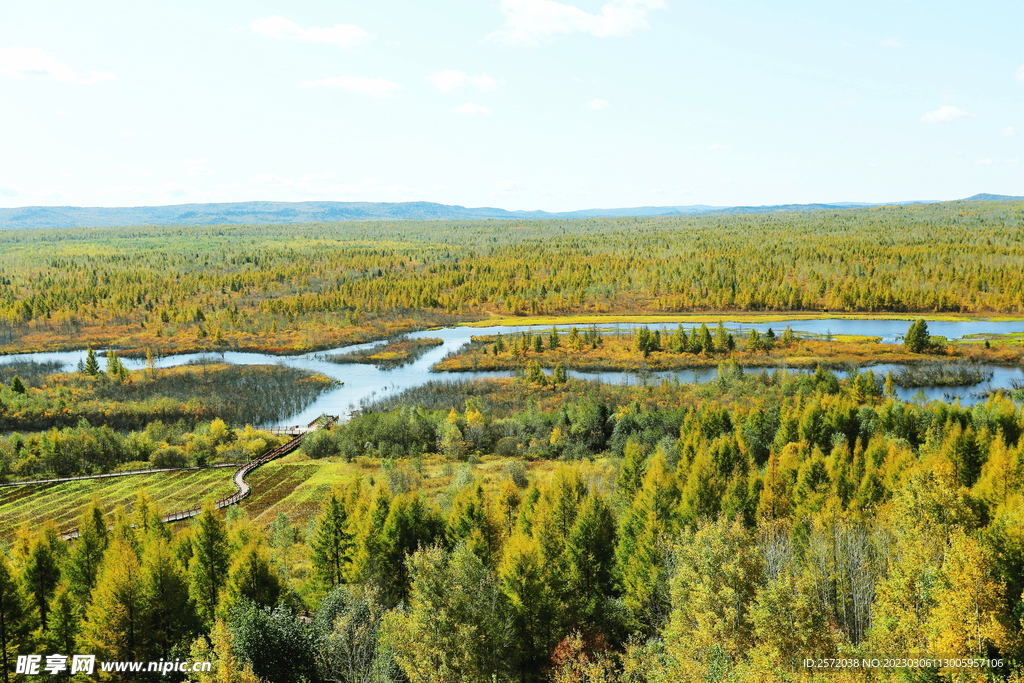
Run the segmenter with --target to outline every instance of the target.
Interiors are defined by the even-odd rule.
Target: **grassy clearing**
[[[54,520],[62,531],[77,527],[77,519],[94,495],[98,497],[107,513],[112,513],[118,504],[131,511],[137,492],[145,491],[165,513],[186,509],[198,504],[206,497],[220,498],[231,494],[235,490],[231,480],[233,468],[218,468],[205,470],[150,474],[106,479],[87,480],[57,484],[35,484],[0,488],[0,538],[10,539],[23,522],[33,527],[49,519]]]
[[[261,467],[248,478],[254,492],[241,505],[256,525],[262,527],[269,526],[281,512],[294,524],[303,524],[318,514],[324,501],[334,487],[355,478],[361,478],[367,484],[378,482],[383,477],[393,491],[416,490],[427,500],[441,507],[447,504],[452,486],[466,483],[470,476],[491,494],[496,494],[511,459],[484,455],[477,463],[451,462],[438,455],[427,455],[419,462],[403,460],[389,471],[382,468],[380,459],[362,457],[351,463],[339,459],[311,460],[300,451]],[[584,463],[588,480],[597,485],[608,484],[613,478],[618,465],[613,459],[603,459],[591,464]],[[537,483],[548,481],[559,463],[550,459],[523,463],[531,481]]]

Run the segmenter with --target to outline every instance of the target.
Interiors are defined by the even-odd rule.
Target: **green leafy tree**
[[[567,587],[573,603],[573,612],[579,616],[579,623],[595,623],[600,625],[604,618],[605,599],[614,593],[614,579],[616,536],[615,521],[612,511],[604,497],[590,492],[581,504],[575,522],[566,542],[566,554],[568,562]]]
[[[84,367],[85,374],[96,377],[99,374],[100,370],[99,364],[95,352],[90,346],[87,351],[86,360]]]
[[[113,660],[138,660],[147,658],[149,641],[148,624],[148,606],[143,585],[140,561],[135,549],[127,539],[117,538],[112,541],[101,570],[89,609],[89,618],[84,631],[85,642],[97,653]]]
[[[46,630],[47,626],[51,599],[60,581],[61,573],[58,564],[58,550],[52,546],[54,542],[61,543],[56,539],[48,536],[44,531],[37,535],[32,544],[24,571],[24,579],[39,615],[42,629]]]
[[[313,633],[299,621],[296,614],[286,606],[280,605],[274,608],[262,607],[248,600],[243,600],[232,608],[229,621],[232,639],[231,649],[242,663],[250,665],[253,672],[260,680],[277,683],[317,682],[316,659],[316,646]]]
[[[192,544],[193,552],[189,567],[189,591],[196,604],[199,615],[206,623],[212,623],[227,577],[229,566],[229,552],[227,530],[224,523],[214,508],[212,501],[208,500],[204,503],[201,513],[194,519]]]
[[[323,582],[332,587],[343,582],[351,562],[352,544],[353,540],[349,527],[348,513],[343,503],[334,492],[325,503],[317,522],[315,534],[311,546],[311,558],[317,574]]]
[[[77,653],[77,646],[82,627],[80,608],[70,585],[65,582],[58,587],[50,604],[50,615],[44,639],[49,651],[59,653]]]
[[[930,338],[927,323],[922,319],[913,322],[905,336],[904,343],[907,350],[913,353],[923,353],[930,347]]]
[[[23,594],[16,577],[5,554],[0,551],[0,656],[4,683],[9,683],[17,656],[26,652],[30,645],[31,617],[28,601]]]
[[[196,635],[199,627],[195,606],[189,595],[188,577],[184,568],[174,553],[171,543],[163,537],[153,537],[144,547],[141,570],[142,589],[148,606],[146,630],[155,654],[166,658],[172,653],[172,648]]]
[[[460,543],[450,556],[437,545],[418,551],[409,558],[412,583],[407,610],[396,614],[390,630],[396,645],[395,655],[410,683],[430,683],[436,681],[474,681],[507,680],[508,660],[511,633],[508,602],[492,572],[467,545]]]
[[[502,591],[509,601],[511,617],[511,647],[507,658],[514,672],[522,681],[534,673],[544,664],[553,642],[552,628],[555,615],[554,604],[545,582],[541,553],[535,541],[525,533],[517,532],[505,545],[503,558],[499,573],[499,578]]]
[[[228,609],[241,601],[247,600],[264,607],[272,607],[277,603],[282,591],[281,580],[265,551],[255,541],[247,544],[237,555],[229,571],[226,586],[226,598],[223,603]]]
[[[72,546],[67,569],[68,578],[82,606],[85,605],[96,582],[100,565],[108,543],[108,521],[100,505],[98,498],[93,498],[89,508],[85,510],[79,521],[79,536]]]

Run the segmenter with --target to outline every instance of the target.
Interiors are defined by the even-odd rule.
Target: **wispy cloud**
[[[921,118],[922,122],[930,124],[946,123],[964,119],[977,117],[976,115],[951,105],[945,105],[936,110],[930,111],[924,114]]]
[[[302,87],[325,87],[338,88],[352,93],[374,97],[389,97],[402,88],[400,85],[392,81],[381,78],[366,78],[354,76],[339,76],[303,82]]]
[[[638,30],[650,28],[646,17],[650,11],[665,8],[664,0],[612,0],[601,7],[600,13],[593,14],[574,6],[550,0],[501,0],[500,8],[505,18],[503,27],[485,38],[512,45],[530,45],[561,35],[584,33],[599,37],[617,37],[630,35]]]
[[[1015,129],[1011,126],[1005,126],[1000,131],[1000,135],[1004,137],[1015,137]]]
[[[991,158],[982,158],[984,159],[979,159],[974,162],[974,166],[983,166],[990,165],[993,163]]]
[[[449,69],[432,74],[429,79],[441,93],[450,94],[472,86],[481,92],[495,90],[498,86],[498,81],[487,74],[480,74],[470,75],[460,71]]]
[[[14,78],[49,77],[61,82],[81,84],[86,85],[115,80],[115,74],[93,71],[78,72],[62,62],[55,57],[35,48],[13,48],[0,48],[0,76]]]
[[[452,109],[453,112],[468,116],[488,116],[492,114],[492,110],[488,108],[471,102],[468,102],[463,105]]]
[[[890,37],[881,41],[880,44],[881,46],[895,49],[899,49],[903,47],[898,38],[894,37]]]
[[[1020,159],[1018,158],[1011,158],[1006,160],[1004,163],[1007,164],[1014,164],[1019,163]]]
[[[731,149],[729,146],[723,144],[717,143],[712,143],[706,148],[710,151],[727,151]]]
[[[599,98],[595,98],[583,104],[584,107],[594,110],[605,110],[609,109],[610,105],[607,101]]]
[[[340,24],[330,27],[314,27],[304,28],[289,20],[275,15],[254,20],[250,25],[253,32],[258,35],[280,39],[288,39],[316,43],[324,43],[337,45],[345,49],[352,49],[368,42],[376,38],[373,34],[358,26],[346,24]]]
[[[204,158],[198,158],[196,159],[189,159],[185,161],[185,163],[187,170],[190,175],[211,175],[214,173],[206,167],[208,159]]]

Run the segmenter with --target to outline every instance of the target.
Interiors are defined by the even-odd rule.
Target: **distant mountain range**
[[[782,212],[840,209],[888,205],[859,203],[797,204],[758,206],[719,207],[703,205],[580,210],[567,212],[515,211],[486,207],[474,208],[426,202],[379,203],[369,202],[253,202],[191,204],[139,207],[44,207],[0,208],[0,229],[30,228],[103,227],[141,225],[187,225],[309,223],[361,220],[440,220],[585,218],[592,217],[652,216]],[[978,194],[964,201],[997,200],[1020,200],[1024,197],[986,194]],[[896,204],[912,204],[925,202],[899,202]]]

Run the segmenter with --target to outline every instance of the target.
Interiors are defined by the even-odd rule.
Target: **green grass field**
[[[137,475],[116,478],[87,480],[56,484],[34,484],[0,488],[0,538],[9,539],[15,535],[19,526],[24,522],[34,527],[52,518],[63,532],[76,527],[78,518],[93,496],[98,496],[108,514],[120,504],[131,511],[137,492],[145,490],[164,513],[186,509],[200,503],[206,496],[223,497],[235,492],[231,480],[233,468],[219,468],[205,470]]]
[[[145,490],[164,514],[200,505],[208,496],[217,499],[233,494],[232,467],[206,470],[154,474],[43,485],[35,484],[0,488],[0,539],[11,540],[21,524],[38,525],[52,518],[63,532],[76,527],[81,512],[97,495],[109,515],[120,504],[131,512],[137,492]],[[386,476],[377,459],[361,458],[351,463],[335,459],[311,460],[299,451],[260,467],[248,477],[253,492],[240,505],[257,527],[267,527],[282,511],[294,524],[302,524],[318,514],[324,501],[335,486],[354,477],[367,481]],[[424,458],[420,473],[406,465],[401,474],[429,500],[439,504],[458,470],[468,465],[448,462],[436,455]],[[470,465],[474,478],[493,494],[497,491],[507,459],[485,455],[480,462]],[[559,463],[544,460],[525,464],[533,481],[546,481]],[[589,465],[592,477],[610,477],[614,466],[605,461]]]

